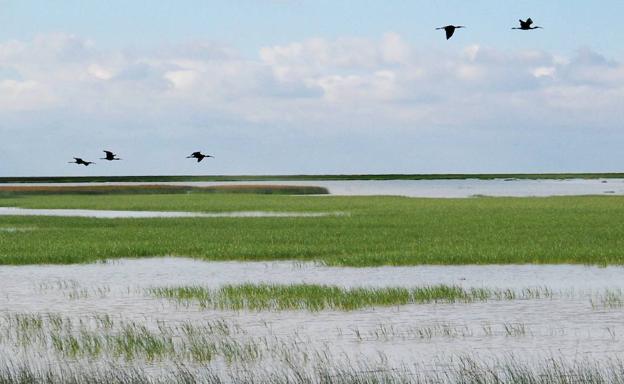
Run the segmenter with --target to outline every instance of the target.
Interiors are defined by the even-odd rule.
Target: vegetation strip
[[[353,362],[341,365],[327,359],[310,367],[301,362],[289,362],[273,368],[243,365],[231,370],[220,370],[213,368],[200,369],[182,364],[171,367],[158,369],[155,375],[153,367],[121,366],[110,362],[70,364],[45,364],[41,366],[36,362],[25,360],[17,362],[6,360],[0,361],[0,383],[5,384],[95,384],[104,383],[127,384],[215,384],[238,383],[273,384],[443,384],[449,383],[474,384],[612,384],[624,382],[624,363],[618,359],[596,360],[591,359],[569,360],[558,358],[525,362],[513,357],[482,361],[472,356],[460,356],[446,364],[443,371],[415,367],[389,368],[378,362]]]
[[[200,193],[230,193],[253,194],[273,194],[296,195],[329,194],[328,190],[324,187],[308,186],[273,185],[225,185],[202,187],[171,185],[92,185],[90,186],[0,186],[0,197],[5,197],[35,195],[54,195],[73,194],[98,195],[121,194],[177,194]]]
[[[305,284],[282,285],[278,284],[256,284],[249,283],[238,285],[226,285],[217,289],[210,289],[197,286],[152,288],[148,290],[149,294],[183,303],[196,302],[203,308],[226,310],[306,310],[310,311],[333,310],[348,311],[371,307],[392,306],[411,304],[470,302],[494,299],[540,298],[552,296],[552,292],[546,288],[526,289],[519,292],[512,290],[501,290],[482,288],[464,288],[452,285],[435,285],[410,288],[398,287],[370,288],[344,288],[336,286]]]

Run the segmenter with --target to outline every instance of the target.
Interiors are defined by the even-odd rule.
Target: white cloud
[[[88,67],[88,72],[93,76],[98,79],[103,80],[109,80],[115,76],[115,72],[103,66],[97,64],[93,64]]]
[[[532,71],[533,75],[538,78],[543,77],[552,77],[555,75],[556,71],[556,67],[552,66],[542,66],[536,68]]]
[[[192,89],[195,84],[196,86],[199,75],[198,72],[191,70],[178,70],[176,71],[169,71],[164,74],[165,78],[170,81],[175,88],[183,91]]]
[[[388,33],[377,39],[343,38],[331,40],[318,38],[261,48],[256,57],[246,58],[234,49],[204,42],[164,47],[150,51],[112,51],[101,49],[94,42],[74,36],[60,34],[39,36],[30,41],[8,41],[0,44],[0,117],[33,131],[48,129],[12,112],[35,111],[45,121],[58,121],[58,130],[66,129],[65,136],[89,138],[94,132],[89,123],[96,121],[112,126],[102,135],[131,132],[138,137],[176,137],[180,125],[186,125],[184,133],[190,135],[208,126],[221,125],[229,128],[233,138],[271,132],[319,135],[333,135],[358,131],[382,137],[392,130],[414,134],[439,129],[461,132],[470,129],[472,135],[492,135],[492,126],[501,131],[517,132],[518,126],[524,132],[562,126],[605,127],[620,124],[622,116],[621,100],[624,95],[624,64],[584,48],[569,57],[542,51],[519,51],[472,45],[455,52],[426,51],[395,33]],[[153,123],[154,128],[134,128]]]
[[[582,96],[607,87],[617,91],[624,87],[624,65],[585,49],[568,58],[539,51],[504,51],[476,45],[468,46],[456,54],[423,51],[408,43],[397,33],[387,33],[379,39],[343,38],[332,40],[318,38],[260,49],[258,57],[246,59],[232,49],[209,43],[196,42],[196,51],[191,44],[148,52],[102,51],[93,42],[70,35],[59,34],[38,36],[31,41],[10,41],[0,44],[0,65],[19,73],[20,79],[5,80],[2,86],[5,91],[0,107],[49,108],[52,101],[61,108],[70,108],[78,114],[82,110],[90,113],[96,110],[93,100],[107,100],[107,112],[119,107],[127,111],[135,107],[140,112],[155,105],[165,111],[179,109],[182,102],[200,110],[205,106],[232,118],[257,120],[261,115],[265,122],[293,121],[300,117],[306,121],[343,119],[329,112],[335,104],[335,113],[345,114],[344,118],[354,117],[346,106],[357,103],[370,109],[366,116],[382,122],[386,119],[416,126],[436,123],[439,119],[428,120],[428,116],[446,113],[452,108],[459,121],[491,121],[506,110],[519,114],[518,106],[535,107],[535,100],[545,100],[559,89],[585,90],[583,92],[571,91],[566,97],[570,106],[593,101]],[[497,105],[497,110],[479,109],[478,114],[464,99],[477,97],[483,103],[491,102]],[[546,103],[538,103],[546,116],[555,123],[561,116],[561,104],[549,115]],[[607,119],[613,111],[606,110],[600,117]],[[609,103],[599,103],[597,108],[611,108]]]

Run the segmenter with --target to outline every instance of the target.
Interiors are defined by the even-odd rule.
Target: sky
[[[614,172],[624,170],[624,38],[619,19],[624,12],[623,0],[605,0],[598,3],[578,0],[526,1],[340,1],[304,0],[156,1],[0,0],[0,176],[212,174]],[[545,29],[530,31],[510,30],[528,16]],[[466,25],[448,42],[437,28],[449,24]],[[197,149],[216,156],[198,164],[184,157]],[[99,160],[104,149],[112,150],[125,160],[111,163]],[[75,156],[98,162],[90,168],[67,163]]]

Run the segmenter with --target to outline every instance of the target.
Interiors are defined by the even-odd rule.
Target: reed
[[[175,194],[208,193],[247,194],[266,194],[289,195],[320,195],[329,193],[326,188],[313,186],[269,185],[223,185],[203,187],[198,187],[178,185],[101,185],[79,186],[0,186],[0,197],[12,197],[46,195],[99,195],[142,194]]]

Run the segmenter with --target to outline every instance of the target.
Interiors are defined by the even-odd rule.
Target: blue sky
[[[624,1],[534,1],[276,1],[4,1],[0,2],[0,176],[19,175],[294,173],[620,171],[624,162],[624,133],[622,129],[624,98],[624,59],[620,19],[624,11]],[[118,151],[126,161],[83,168],[66,164],[74,155],[97,160],[103,148]],[[200,167],[184,159],[187,153],[200,149],[218,156]],[[519,18],[529,17],[546,29],[528,32],[511,30]],[[448,42],[435,28],[449,23],[467,25]],[[23,160],[23,153],[34,150],[46,160]]]
[[[436,33],[432,28],[447,23],[466,24],[471,31],[461,38],[464,43],[473,42],[500,47],[517,47],[546,49],[566,52],[588,45],[606,55],[621,54],[621,16],[624,12],[624,2],[617,0],[604,0],[599,3],[578,0],[554,1],[491,0],[413,1],[342,1],[262,0],[206,1],[198,0],[160,1],[140,0],[127,1],[117,0],[97,1],[65,0],[52,3],[48,0],[0,1],[0,39],[28,39],[38,34],[62,31],[90,38],[107,47],[153,47],[168,43],[209,39],[223,42],[252,54],[265,45],[281,44],[317,36],[329,38],[352,36],[373,38],[390,31],[397,32],[407,39],[428,46],[433,44]],[[508,30],[518,18],[530,17],[546,27],[548,31],[535,38],[527,39]]]

